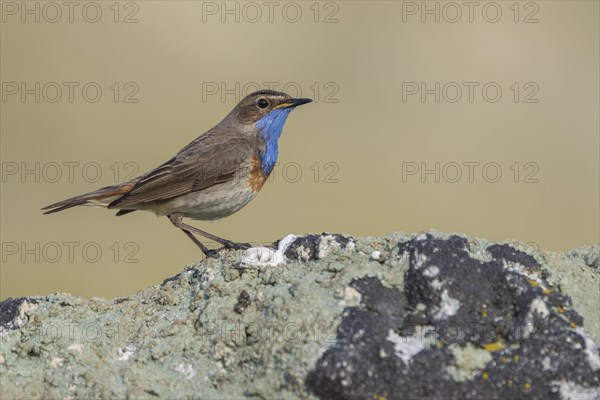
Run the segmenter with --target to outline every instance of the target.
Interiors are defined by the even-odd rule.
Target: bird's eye
[[[266,99],[259,99],[257,103],[258,107],[262,109],[264,109],[268,107],[269,103]]]

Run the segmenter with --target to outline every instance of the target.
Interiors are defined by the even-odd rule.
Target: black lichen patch
[[[1,302],[0,303],[0,328],[8,330],[11,329],[15,329],[19,326],[16,321],[19,316],[20,311],[20,306],[25,302],[37,304],[37,300],[29,298],[22,297],[20,298],[9,298]]]
[[[407,303],[405,295],[397,290],[384,287],[378,279],[374,277],[371,277],[358,280],[353,280],[349,286],[355,289],[361,294],[361,303],[366,310],[381,315],[385,315],[388,319],[392,319],[396,322],[401,322],[402,315],[404,314]]]
[[[242,290],[239,295],[238,298],[237,302],[234,307],[234,311],[239,314],[241,314],[252,304],[251,299],[249,295],[246,291],[247,290]]]
[[[284,254],[288,260],[296,260],[309,261],[319,259],[320,250],[328,251],[327,247],[334,246],[339,246],[342,250],[353,239],[340,234],[330,234],[324,233],[320,235],[311,234],[296,238],[287,248]],[[328,241],[323,241],[330,236],[332,240]]]
[[[453,236],[445,240],[425,235],[399,245],[399,257],[409,257],[409,268],[405,275],[404,293],[384,287],[377,278],[356,279],[350,285],[361,293],[361,307],[345,308],[337,334],[337,342],[322,355],[306,380],[307,387],[322,399],[370,399],[375,398],[398,399],[461,399],[534,398],[555,399],[575,394],[587,399],[600,396],[600,364],[597,347],[581,328],[582,318],[570,307],[570,299],[548,285],[539,264],[530,256],[506,245],[496,245],[488,247],[489,257],[473,258],[468,251],[468,243],[464,238]],[[460,348],[485,361],[468,378],[458,379],[450,371],[462,367],[454,356],[453,349]]]
[[[319,244],[320,242],[321,236],[312,234],[310,235],[306,235],[298,238],[291,243],[286,250],[285,254],[284,254],[287,259],[300,259],[299,252],[302,251],[306,254],[308,259],[315,260],[317,257]]]

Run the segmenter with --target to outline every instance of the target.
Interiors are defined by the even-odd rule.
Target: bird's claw
[[[246,250],[252,247],[249,243],[240,243],[230,242],[232,243],[228,243],[225,247],[235,250]]]
[[[223,243],[223,247],[216,249],[205,250],[204,253],[207,258],[219,258],[220,254],[219,254],[221,250],[225,249],[236,250],[246,250],[252,247],[250,243],[239,243],[233,242],[227,241],[229,242]]]
[[[206,258],[219,258],[219,250],[217,249],[213,249],[205,251],[204,252]]]

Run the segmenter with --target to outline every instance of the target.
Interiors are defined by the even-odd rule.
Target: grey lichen
[[[439,385],[426,379],[427,374],[444,384],[445,393],[478,395],[494,386],[498,395],[509,393],[519,396],[553,393],[549,398],[594,397],[599,393],[595,363],[598,358],[598,321],[600,274],[595,265],[599,246],[584,247],[563,255],[515,245],[508,246],[436,232],[414,235],[397,232],[383,237],[355,238],[337,234],[288,236],[269,248],[221,252],[219,258],[209,258],[187,267],[180,274],[127,298],[86,300],[63,294],[5,300],[0,303],[0,398],[357,398],[377,396],[397,397],[388,385],[392,376],[418,394],[422,388],[436,398]],[[448,338],[449,326],[469,321],[488,324],[489,318],[507,318],[506,311],[515,306],[523,310],[522,319],[505,319],[499,340],[491,343],[480,337]],[[533,376],[545,377],[545,367],[565,379],[530,382],[516,378],[518,363],[526,363]],[[528,334],[542,334],[541,341],[528,342],[509,333],[515,323],[534,329]],[[515,297],[500,305],[485,304],[485,298],[512,292]],[[559,351],[566,351],[557,358],[536,358],[547,345]],[[582,375],[576,379],[565,368],[568,362]],[[380,367],[386,365],[390,376],[381,376]],[[535,329],[544,326],[551,338]],[[485,270],[499,274],[488,279]],[[351,360],[349,351],[359,357]]]

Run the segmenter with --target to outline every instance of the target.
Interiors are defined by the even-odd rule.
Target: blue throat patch
[[[258,120],[256,125],[266,144],[264,154],[261,152],[259,155],[262,170],[265,175],[269,175],[273,169],[278,157],[278,140],[282,132],[283,127],[289,113],[294,108],[280,108],[272,111]]]

